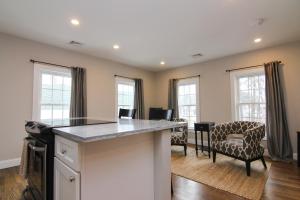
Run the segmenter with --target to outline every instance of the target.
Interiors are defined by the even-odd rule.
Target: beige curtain
[[[84,68],[76,67],[72,67],[71,70],[72,82],[71,97],[70,114],[70,118],[85,117],[87,116],[86,88],[86,72]]]
[[[287,121],[285,104],[280,73],[280,62],[276,61],[264,64],[266,81],[266,125],[267,139],[268,151],[270,155],[273,160],[292,160],[292,148],[290,140],[289,133],[288,125]]]

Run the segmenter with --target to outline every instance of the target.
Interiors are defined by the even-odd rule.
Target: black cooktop
[[[73,118],[69,119],[62,119],[40,120],[39,123],[47,125],[49,127],[60,127],[77,126],[81,126],[88,125],[99,124],[116,123],[115,121],[108,121],[95,119],[83,118]]]

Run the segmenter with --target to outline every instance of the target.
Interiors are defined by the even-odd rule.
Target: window
[[[116,102],[117,108],[116,112],[118,116],[118,113],[120,108],[127,109],[133,109],[134,107],[134,92],[135,84],[134,80],[118,77],[116,79],[116,88],[117,92],[116,97],[117,97]]]
[[[266,108],[265,85],[265,77],[263,68],[257,68],[259,69],[245,70],[231,74],[232,90],[232,96],[233,118],[234,120],[249,121],[256,121],[260,122],[265,123],[266,119]]]
[[[60,120],[69,118],[70,109],[71,87],[71,71],[68,69],[38,64],[34,64],[34,86],[33,109],[33,119],[38,120],[52,124],[54,120]]]
[[[187,119],[189,128],[193,127],[195,122],[200,120],[199,119],[199,93],[198,95],[199,89],[199,79],[197,78],[190,78],[192,79],[187,79],[179,80],[177,87],[178,93],[177,91],[178,97],[178,102],[179,118]]]

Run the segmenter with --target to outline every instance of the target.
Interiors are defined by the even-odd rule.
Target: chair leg
[[[251,162],[249,161],[245,161],[246,165],[246,168],[247,176],[250,176],[251,166]]]
[[[266,164],[263,156],[262,155],[261,160],[265,169],[267,169],[267,165]]]
[[[172,196],[174,192],[173,190],[173,187],[172,174],[171,175],[171,192]]]
[[[184,147],[184,151],[186,157],[187,155],[187,145],[185,144]]]
[[[215,163],[216,159],[216,151],[213,150],[213,163]]]

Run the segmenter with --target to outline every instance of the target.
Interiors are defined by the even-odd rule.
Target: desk
[[[198,155],[198,151],[199,149],[197,137],[198,131],[200,131],[201,135],[201,151],[208,151],[209,157],[210,159],[210,150],[211,152],[210,143],[210,130],[214,127],[215,123],[213,122],[197,122],[199,123],[194,123],[195,139],[195,147],[197,157]],[[203,132],[207,132],[208,140],[208,146],[203,146]]]

